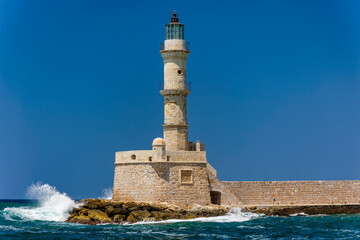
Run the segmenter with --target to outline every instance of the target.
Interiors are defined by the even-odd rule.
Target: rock
[[[131,223],[134,223],[138,221],[131,213],[127,218],[126,220]]]
[[[197,215],[192,213],[189,213],[185,214],[186,215],[182,218],[185,219],[193,219],[197,217]]]
[[[88,216],[92,219],[97,222],[105,223],[107,222],[111,222],[111,220],[106,213],[100,210],[91,210],[88,212]]]
[[[74,208],[72,212],[75,213],[81,212],[79,211],[82,209],[77,208]]]
[[[71,217],[73,218],[67,220],[67,222],[74,223],[86,224],[90,225],[94,225],[95,223],[89,216],[79,215],[75,216]]]
[[[180,212],[182,209],[179,207],[175,205],[172,205],[167,208],[169,211],[176,212]]]
[[[151,214],[153,218],[157,221],[161,220],[176,219],[181,219],[182,217],[183,216],[179,213],[177,213],[169,211],[152,211]]]
[[[173,219],[190,219],[198,217],[206,217],[223,215],[230,209],[219,206],[212,205],[206,206],[197,205],[190,209],[183,209],[178,206],[166,203],[158,203],[152,204],[148,203],[120,202],[111,200],[93,199],[85,199],[80,202],[84,204],[79,208],[75,208],[70,216],[68,217],[67,222],[90,224],[90,225],[102,223],[122,223],[127,222],[132,223],[140,221],[155,221]]]
[[[115,215],[114,210],[115,210],[113,206],[107,206],[105,209],[105,213],[109,216],[107,217],[111,217]]]
[[[151,215],[151,213],[145,210],[137,210],[130,212],[130,213],[127,219],[128,220],[132,222],[141,221],[142,221],[150,217]]]
[[[84,208],[80,210],[79,214],[83,214],[83,215],[87,216],[89,211],[91,210]]]
[[[168,208],[168,204],[164,203],[157,203],[152,206],[154,212],[155,211],[162,211]]]
[[[85,201],[85,205],[84,203],[83,208],[86,208],[91,210],[92,209],[105,209],[106,205],[108,205],[108,202],[104,202],[106,201],[102,199],[88,199]]]
[[[120,208],[116,208],[113,210],[113,214],[115,215],[118,214],[125,215],[129,215],[130,211],[128,209]]]
[[[134,207],[138,207],[138,204],[134,202],[126,202],[125,204],[124,202],[123,208],[126,209],[130,209]]]
[[[125,203],[119,202],[115,202],[111,201],[110,203],[112,207],[113,206],[115,208],[122,208],[124,204]]]
[[[116,222],[121,222],[125,221],[127,217],[125,216],[127,215],[116,214],[115,216],[114,214],[113,220]]]
[[[152,210],[152,206],[148,203],[135,203],[131,202],[133,203],[126,203],[124,204],[124,208],[128,209],[130,211],[142,210],[146,210],[147,211]]]

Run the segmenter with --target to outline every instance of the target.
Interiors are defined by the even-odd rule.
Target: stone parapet
[[[124,151],[116,152],[115,155],[115,163],[117,163],[127,161],[135,162],[144,161],[149,161],[149,157],[153,157],[153,150],[136,150],[134,151]]]
[[[128,151],[116,152],[115,164],[124,163],[137,163],[160,162],[190,162],[203,163],[207,163],[206,156],[206,152],[204,151],[196,152],[198,151],[165,151],[165,158],[154,158],[154,150],[139,150],[137,151]]]

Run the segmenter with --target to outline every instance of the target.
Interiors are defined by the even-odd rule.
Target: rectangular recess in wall
[[[191,170],[180,170],[180,176],[181,184],[192,184],[193,182],[193,171]]]

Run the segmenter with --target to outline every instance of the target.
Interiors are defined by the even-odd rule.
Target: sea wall
[[[259,206],[264,205],[277,205],[281,206],[286,205],[321,205],[344,204],[360,204],[360,181],[250,181],[238,182],[222,181],[223,184],[235,194],[244,205],[255,205]]]
[[[279,206],[260,206],[258,207],[254,206],[250,206],[242,208],[242,211],[247,212],[252,212],[262,214],[269,216],[298,216],[311,215],[328,214],[326,215],[333,214],[360,214],[360,205],[355,205],[349,204],[343,205],[337,204],[339,205],[309,205]]]

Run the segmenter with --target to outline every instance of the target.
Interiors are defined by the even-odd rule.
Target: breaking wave
[[[266,215],[248,212],[243,212],[242,213],[241,208],[232,208],[227,214],[223,216],[209,217],[204,217],[186,220],[173,219],[160,221],[146,222],[139,222],[134,224],[149,224],[166,223],[187,222],[212,222],[221,223],[240,222],[249,221]]]
[[[31,185],[28,189],[28,196],[34,199],[38,200],[38,206],[32,207],[14,207],[6,208],[3,210],[5,218],[9,220],[32,220],[55,221],[62,221],[66,220],[73,208],[78,205],[69,197],[65,193],[61,193],[54,187],[47,184],[36,183]]]

